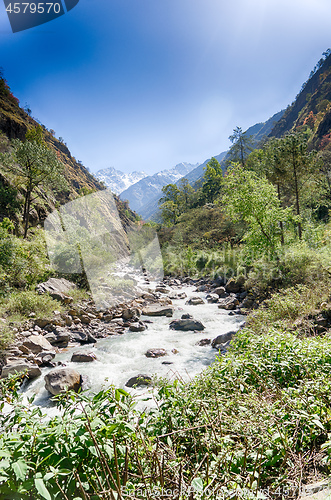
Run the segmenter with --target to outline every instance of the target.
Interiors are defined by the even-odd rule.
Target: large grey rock
[[[44,378],[45,380],[45,387],[52,395],[56,395],[62,392],[66,392],[68,390],[73,390],[77,393],[81,385],[81,376],[76,370],[69,368],[61,368],[50,371]]]
[[[223,298],[227,297],[228,295],[228,294],[223,286],[219,287],[218,287],[213,290],[213,293],[218,295],[218,297]]]
[[[150,349],[145,353],[146,357],[151,358],[155,358],[165,356],[168,354],[166,350],[162,348],[152,348],[154,349]]]
[[[237,279],[232,278],[229,280],[225,286],[226,291],[229,293],[238,293],[243,287],[245,283],[245,278],[244,276],[240,276],[236,278]]]
[[[152,316],[165,316],[169,317],[173,316],[173,308],[168,306],[161,306],[156,304],[154,305],[149,305],[143,308],[142,313],[143,315]]]
[[[187,305],[196,305],[203,304],[205,303],[203,299],[199,297],[193,297],[191,298],[187,301],[186,302]]]
[[[229,297],[222,299],[219,300],[219,303],[218,308],[228,310],[234,310],[239,305],[239,301],[236,297],[230,296]]]
[[[174,320],[170,323],[169,327],[174,330],[189,331],[199,330],[200,331],[205,329],[204,325],[199,321],[198,320],[190,319],[177,319],[179,320]]]
[[[33,363],[29,363],[29,362],[22,359],[15,359],[7,361],[6,365],[2,369],[1,378],[6,378],[10,375],[14,375],[16,373],[22,373],[26,371],[28,378],[32,379],[36,378],[41,375],[41,371],[37,365]]]
[[[63,278],[59,279],[60,278],[51,278],[46,282],[44,282],[37,285],[36,290],[39,294],[48,293],[51,295],[52,299],[53,298],[67,304],[71,303],[74,300],[68,294],[72,289],[77,288],[75,284]]]
[[[95,354],[91,352],[75,352],[72,354],[71,361],[72,362],[92,362],[97,359]]]
[[[151,385],[152,381],[152,379],[149,375],[143,374],[137,374],[139,375],[133,377],[129,379],[125,385],[125,386],[129,387],[142,386],[147,386]]]
[[[64,348],[68,345],[70,339],[70,335],[69,332],[64,329],[57,328],[55,331],[46,334],[44,337],[52,346]]]
[[[46,337],[45,337],[41,335],[31,335],[24,340],[23,345],[25,348],[29,349],[32,353],[37,354],[43,351],[55,352],[54,351],[54,349],[51,344]]]
[[[229,332],[222,334],[213,339],[212,343],[212,347],[214,348],[218,348],[217,346],[224,344],[229,341],[233,339],[237,332],[235,331],[229,331]]]
[[[86,344],[95,343],[98,341],[88,332],[81,330],[70,331],[70,337],[71,341],[78,342],[83,345]]]
[[[141,313],[141,311],[137,308],[127,308],[129,309],[124,309],[122,313],[122,318],[125,320],[134,320],[140,317]]]
[[[147,329],[147,326],[141,321],[137,321],[139,322],[132,323],[130,324],[129,329],[130,331],[135,332],[139,332],[143,331]]]

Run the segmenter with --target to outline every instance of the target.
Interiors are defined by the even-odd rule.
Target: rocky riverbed
[[[27,378],[22,390],[29,396],[35,394],[35,403],[45,407],[50,404],[50,395],[59,393],[66,387],[73,387],[76,391],[82,383],[84,388],[100,389],[105,382],[134,391],[152,383],[153,375],[187,379],[191,378],[212,363],[219,351],[225,352],[233,336],[243,323],[245,310],[252,305],[252,300],[244,289],[244,281],[231,279],[226,284],[221,280],[194,280],[187,278],[183,280],[168,279],[157,285],[151,286],[132,302],[120,304],[110,310],[100,312],[96,310],[92,301],[83,301],[78,305],[71,305],[66,314],[55,311],[52,321],[32,318],[16,332],[16,340],[6,352],[1,377],[7,377],[10,373],[27,371]],[[61,302],[70,301],[70,285],[67,281],[68,290],[53,292]]]

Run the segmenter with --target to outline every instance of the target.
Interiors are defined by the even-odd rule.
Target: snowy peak
[[[98,180],[103,182],[110,190],[116,194],[120,194],[121,193],[132,185],[138,182],[143,178],[147,177],[147,173],[140,171],[134,171],[128,174],[121,171],[117,170],[113,167],[110,167],[105,169],[99,170],[95,175]]]

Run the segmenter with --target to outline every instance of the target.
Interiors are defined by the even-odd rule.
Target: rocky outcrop
[[[205,329],[205,328],[203,324],[200,321],[192,319],[177,319],[179,320],[174,320],[170,323],[169,328],[174,330],[191,331],[189,330],[196,331],[196,330],[201,331]]]
[[[73,390],[77,393],[81,385],[81,376],[78,372],[73,369],[69,368],[61,368],[50,371],[44,378],[45,380],[45,388],[53,395],[57,395],[61,393],[69,390]]]
[[[72,289],[77,288],[75,284],[63,278],[60,279],[56,278],[50,278],[47,282],[41,283],[36,287],[36,291],[41,294],[45,293],[49,293],[51,297],[62,302],[63,303],[68,304],[72,302],[73,298],[68,294]]]

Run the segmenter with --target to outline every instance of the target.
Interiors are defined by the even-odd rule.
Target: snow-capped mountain
[[[108,168],[97,171],[95,176],[98,180],[103,182],[113,192],[118,195],[131,186],[147,176],[146,172],[139,171],[135,171],[128,174],[121,171],[117,170],[113,167]]]
[[[181,163],[170,169],[161,171],[151,176],[145,177],[134,184],[120,194],[120,198],[123,200],[128,200],[131,209],[137,211],[139,214],[139,209],[146,204],[162,191],[162,187],[170,183],[176,183],[181,178],[194,169],[199,164]]]

